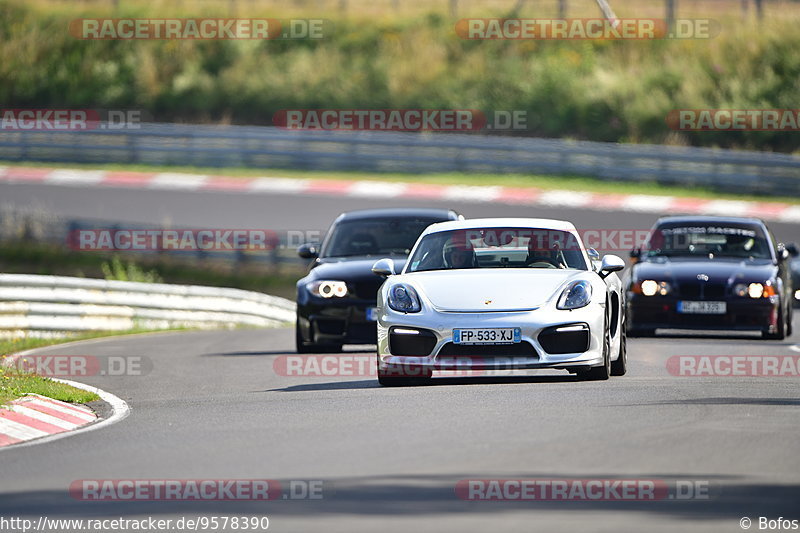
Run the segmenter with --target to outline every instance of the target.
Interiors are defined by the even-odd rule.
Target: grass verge
[[[122,332],[95,332],[82,334],[61,338],[34,338],[0,339],[0,406],[29,393],[33,393],[69,403],[86,403],[100,399],[97,394],[70,386],[53,380],[47,377],[24,371],[3,364],[1,359],[26,350],[65,343],[104,337],[153,332],[153,330],[138,329]]]
[[[709,188],[668,186],[653,182],[629,182],[617,181],[611,182],[583,176],[565,176],[526,174],[486,174],[446,173],[413,174],[409,173],[379,173],[331,171],[306,171],[282,169],[228,168],[111,164],[56,163],[53,168],[74,168],[78,169],[139,172],[179,172],[217,176],[248,178],[274,176],[302,179],[355,180],[367,180],[387,182],[402,182],[446,185],[528,187],[546,190],[568,190],[606,194],[638,194],[713,199],[778,201],[800,205],[800,198],[763,196],[744,194],[720,193]],[[0,166],[49,167],[49,163],[0,161]]]

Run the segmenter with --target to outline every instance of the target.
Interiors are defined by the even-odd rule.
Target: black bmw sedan
[[[384,280],[372,274],[371,268],[378,258],[392,257],[398,269],[402,267],[412,247],[423,230],[430,224],[463,218],[453,210],[409,208],[394,208],[353,211],[341,214],[334,222],[320,245],[306,243],[297,250],[302,258],[313,259],[308,274],[297,282],[296,348],[298,353],[328,352],[341,350],[342,344],[375,344],[377,339],[375,315],[378,289]]]
[[[761,331],[763,338],[781,339],[791,334],[794,293],[791,276],[790,257],[798,252],[794,246],[787,247],[776,241],[763,221],[751,218],[702,216],[675,216],[659,218],[642,247],[632,250],[631,255],[635,263],[631,269],[627,295],[628,336],[646,336],[654,334],[657,328],[716,330],[738,330]]]

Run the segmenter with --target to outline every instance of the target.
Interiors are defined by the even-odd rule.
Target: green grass
[[[57,382],[45,377],[39,376],[34,374],[22,373],[12,369],[0,368],[0,406],[26,394],[37,394],[57,400],[71,403],[82,404],[98,400],[100,398],[95,393],[76,388],[66,384]]]
[[[489,185],[513,187],[531,187],[546,190],[564,189],[597,193],[618,194],[636,194],[738,200],[753,200],[755,195],[722,193],[707,188],[666,186],[653,182],[639,182],[605,181],[589,177],[517,174],[491,174],[437,173],[425,174],[312,171],[281,169],[227,168],[109,164],[85,164],[59,163],[53,165],[60,168],[102,169],[124,171],[153,172],[179,172],[247,178],[269,176],[309,179],[352,180],[365,180],[453,185]],[[0,166],[12,166],[47,167],[48,163],[10,162],[0,161]],[[762,200],[800,204],[800,198],[785,197],[781,198],[762,196]]]

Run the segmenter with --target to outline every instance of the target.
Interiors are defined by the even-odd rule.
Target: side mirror
[[[376,275],[383,277],[387,277],[396,274],[394,262],[391,258],[385,258],[377,261],[372,267],[372,272]]]
[[[790,243],[785,246],[786,251],[793,257],[798,257],[799,254],[800,256],[800,249],[799,249],[797,244],[795,243]]]
[[[783,243],[778,243],[777,248],[777,257],[779,262],[781,261],[785,261],[790,258],[790,254]]]
[[[603,257],[599,274],[604,279],[609,275],[614,272],[620,271],[625,268],[625,264],[623,260],[618,256],[609,254]]]
[[[588,256],[590,260],[594,271],[599,271],[600,261],[601,260],[599,252],[593,248],[589,248],[586,250]]]
[[[297,252],[300,257],[306,259],[310,259],[317,258],[319,254],[318,245],[314,243],[307,243],[298,247]]]

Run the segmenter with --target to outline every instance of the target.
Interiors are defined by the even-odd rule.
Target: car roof
[[[665,216],[658,219],[657,224],[666,223],[713,223],[728,224],[732,223],[737,224],[752,224],[762,226],[764,225],[763,220],[753,217],[714,216],[710,215],[681,215],[677,216]]]
[[[355,220],[381,218],[417,218],[421,217],[438,218],[445,220],[456,220],[459,216],[455,211],[447,209],[431,208],[376,208],[372,209],[356,210],[343,213],[337,217],[336,222],[347,220]]]
[[[423,233],[423,235],[431,233],[461,229],[492,228],[514,227],[556,230],[572,232],[576,232],[575,226],[571,223],[566,221],[550,219],[530,218],[481,218],[442,222],[430,225]]]

